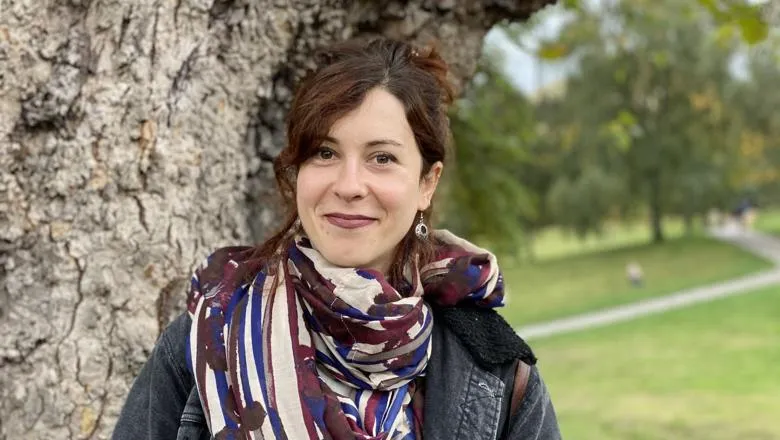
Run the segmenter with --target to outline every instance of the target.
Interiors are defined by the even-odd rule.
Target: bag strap
[[[531,366],[522,360],[518,359],[518,360],[511,399],[510,411],[508,419],[509,420],[515,415],[524,398],[529,379],[530,378]]]

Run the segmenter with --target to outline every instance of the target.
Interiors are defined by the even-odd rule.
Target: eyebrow
[[[373,147],[383,145],[389,145],[401,147],[404,146],[399,142],[391,139],[383,138],[372,140],[364,144],[364,146],[369,147]],[[323,140],[337,145],[340,143],[336,139],[329,136],[324,136]]]

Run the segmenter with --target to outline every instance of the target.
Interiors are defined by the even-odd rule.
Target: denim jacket
[[[476,440],[515,439],[553,440],[561,438],[555,413],[547,390],[536,367],[532,365],[524,396],[513,416],[509,417],[511,396],[517,363],[507,363],[486,368],[475,361],[472,355],[447,325],[435,320],[432,336],[432,354],[426,371],[423,434],[425,440],[463,439]],[[158,341],[150,357],[133,384],[113,433],[113,439],[122,440],[211,440],[192,375],[187,368],[185,353],[191,321],[187,314],[182,314],[168,327]]]

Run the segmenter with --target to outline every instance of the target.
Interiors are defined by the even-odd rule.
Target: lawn
[[[780,286],[606,327],[534,341],[532,345],[539,359],[539,366],[550,390],[565,439],[624,440],[686,439],[697,440],[759,440],[780,438],[780,374],[780,345],[777,340],[780,329]]]
[[[757,216],[754,225],[754,229],[763,232],[769,233],[780,237],[780,209],[776,208],[764,210],[760,208],[757,212]]]
[[[502,266],[508,293],[508,304],[501,313],[514,325],[519,326],[631,302],[744,275],[772,267],[766,261],[732,246],[700,236],[670,240],[660,245],[636,245],[587,254],[576,254],[569,257],[545,260],[533,263],[505,261]],[[634,288],[626,281],[625,266],[633,260],[641,264],[646,280],[642,287]]]

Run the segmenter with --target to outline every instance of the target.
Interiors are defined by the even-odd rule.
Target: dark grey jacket
[[[448,325],[447,319],[435,319],[432,344],[433,351],[426,371],[423,440],[454,439],[475,440],[518,439],[553,440],[561,438],[556,418],[548,392],[535,366],[531,369],[524,397],[514,415],[509,417],[511,397],[517,362],[491,363],[491,351],[499,351],[482,337],[472,338],[468,325]],[[114,431],[112,439],[185,440],[207,440],[211,438],[198,397],[193,378],[186,365],[185,354],[191,319],[185,314],[175,320],[166,330],[158,341],[150,358],[134,382]],[[473,324],[479,327],[480,316],[473,316]]]

